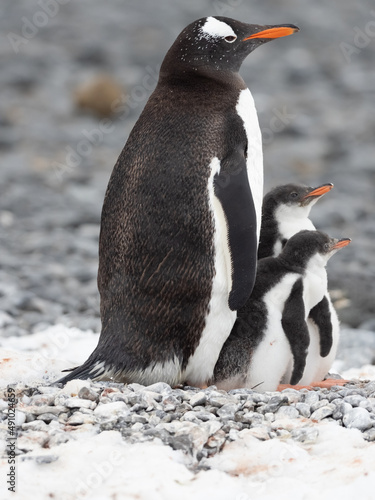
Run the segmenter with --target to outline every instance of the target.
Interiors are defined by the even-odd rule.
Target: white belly
[[[211,174],[208,184],[209,201],[215,228],[214,238],[215,256],[215,273],[213,281],[209,310],[198,347],[190,358],[184,376],[185,380],[191,385],[203,385],[212,377],[214,368],[222,347],[233,327],[236,317],[236,311],[229,310],[228,301],[231,285],[231,262],[228,244],[227,227],[224,214],[220,203],[214,194],[213,179],[216,173],[220,172],[220,163],[218,158],[214,158],[210,164]]]
[[[299,274],[288,274],[283,278],[279,284],[274,287],[265,295],[264,300],[268,312],[265,336],[255,350],[253,354],[245,386],[250,388],[255,387],[257,391],[275,391],[278,385],[286,373],[291,373],[293,362],[293,357],[289,342],[285,334],[281,324],[282,314],[285,302],[289,295],[294,284],[299,277]]]
[[[291,217],[278,218],[278,212],[280,213],[280,209],[276,211],[276,217],[279,221],[279,231],[282,236],[282,238],[289,239],[300,231],[303,230],[309,230],[313,231],[316,229],[310,219],[303,217],[297,217],[291,213]]]
[[[262,138],[257,114],[253,98],[249,89],[244,89],[240,93],[236,108],[237,112],[243,121],[248,143],[247,162],[247,172],[255,208],[257,221],[257,229],[258,243],[260,233],[263,192],[263,163]]]
[[[328,355],[324,358],[320,356],[320,340],[319,331],[315,323],[311,319],[307,319],[307,323],[310,337],[310,343],[307,356],[306,365],[303,376],[299,384],[304,385],[308,385],[315,381],[321,381],[329,371],[335,359],[338,345],[340,328],[337,314],[327,293],[327,298],[329,302],[329,308],[331,313],[332,335],[332,346]]]

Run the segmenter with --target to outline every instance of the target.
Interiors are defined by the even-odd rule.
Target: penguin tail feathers
[[[70,369],[63,370],[63,372],[69,371],[71,372],[54,383],[58,383],[65,384],[71,380],[78,379],[86,380],[84,379],[99,380],[104,376],[108,374],[108,370],[106,370],[104,362],[97,361],[93,363],[84,363],[83,365]]]

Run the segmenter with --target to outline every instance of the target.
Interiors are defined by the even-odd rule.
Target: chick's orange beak
[[[267,38],[271,39],[288,36],[294,33],[299,31],[299,28],[295,26],[284,27],[278,26],[279,27],[274,27],[261,31],[241,40],[244,41],[257,38]]]
[[[331,184],[327,184],[320,186],[309,193],[303,198],[306,198],[320,196],[328,192],[334,187],[333,184],[329,183]]]
[[[350,244],[351,240],[350,238],[345,238],[340,240],[331,248],[334,249],[340,249]]]

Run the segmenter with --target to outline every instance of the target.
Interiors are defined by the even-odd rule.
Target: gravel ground
[[[329,390],[319,388],[314,391],[287,389],[280,393],[258,393],[251,390],[241,389],[228,392],[217,390],[215,386],[202,390],[190,387],[175,389],[164,383],[157,383],[147,387],[137,384],[93,383],[89,381],[72,381],[64,388],[45,386],[24,388],[18,386],[16,392],[19,399],[17,416],[19,429],[17,443],[17,453],[21,459],[28,453],[43,448],[52,448],[75,438],[78,430],[96,433],[112,430],[119,431],[128,443],[147,442],[157,439],[177,450],[182,450],[190,459],[190,467],[196,470],[207,467],[206,460],[222,450],[225,443],[237,440],[242,430],[250,429],[253,436],[262,441],[276,438],[291,439],[306,443],[314,443],[319,435],[319,430],[313,423],[331,421],[347,428],[359,429],[366,441],[375,441],[375,381],[350,383],[344,387],[337,386]],[[44,464],[57,460],[57,456],[53,454],[40,458]],[[0,398],[1,409],[7,408],[7,402]]]
[[[107,4],[97,0],[67,1],[57,5],[57,11],[44,11],[38,2],[5,0],[0,6],[1,54],[0,148],[1,174],[0,199],[0,323],[2,336],[23,336],[57,323],[100,331],[98,291],[96,286],[98,237],[101,207],[108,179],[116,159],[156,80],[158,65],[179,31],[192,20],[208,14],[223,15],[259,23],[295,22],[302,30],[296,36],[270,43],[254,52],[245,63],[242,72],[252,91],[258,108],[264,139],[266,188],[285,182],[294,181],[312,185],[333,181],[335,189],[314,207],[312,217],[317,227],[337,237],[352,237],[353,243],[329,262],[328,275],[342,322],[352,327],[375,332],[375,254],[373,250],[375,235],[374,159],[375,105],[374,10],[372,0],[326,2],[319,0],[302,5],[297,0],[244,2],[240,0],[191,2],[175,1],[152,2],[145,0],[134,2],[115,0]],[[75,106],[74,91],[83,83],[93,80],[104,72],[123,87],[125,102],[107,121]]]

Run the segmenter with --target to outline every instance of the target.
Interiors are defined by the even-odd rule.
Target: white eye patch
[[[207,17],[205,24],[201,28],[201,34],[202,38],[210,39],[211,38],[235,37],[236,40],[237,36],[231,27],[227,24],[213,17]]]

